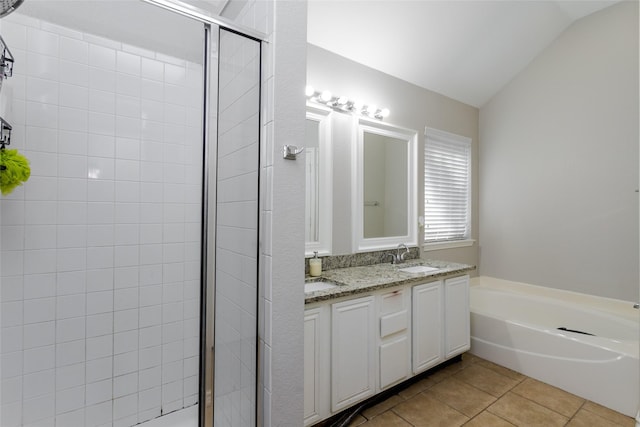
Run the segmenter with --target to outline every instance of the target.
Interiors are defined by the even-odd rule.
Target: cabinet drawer
[[[392,314],[385,315],[380,318],[380,337],[383,339],[388,336],[403,330],[407,329],[408,325],[408,310],[402,310],[402,311]]]
[[[407,290],[405,289],[397,289],[397,290],[390,292],[384,294],[380,296],[380,314],[385,315],[398,312],[404,310],[408,309],[406,296]]]

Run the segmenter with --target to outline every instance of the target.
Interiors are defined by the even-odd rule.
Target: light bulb
[[[310,97],[314,95],[315,91],[312,85],[307,85],[305,89],[305,95],[308,97]]]
[[[374,117],[376,113],[377,109],[377,107],[374,103],[366,107],[366,112],[370,117]]]
[[[346,105],[348,102],[348,98],[344,96],[340,96],[337,101],[337,104],[340,105]]]
[[[382,108],[384,109],[380,110],[380,116],[384,118],[389,116],[390,112],[391,111],[387,108]]]
[[[327,102],[331,100],[332,99],[332,95],[330,91],[326,90],[322,92],[321,96],[321,100],[325,102]]]

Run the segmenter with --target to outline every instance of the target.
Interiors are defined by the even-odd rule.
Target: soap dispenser
[[[314,250],[314,258],[309,259],[309,271],[311,276],[320,276],[322,272],[322,261],[318,256],[318,252]]]

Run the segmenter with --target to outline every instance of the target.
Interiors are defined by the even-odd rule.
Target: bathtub
[[[471,279],[470,297],[471,317],[471,353],[629,416],[635,417],[639,400],[639,314],[633,303],[508,281],[483,276]],[[560,327],[590,334],[559,330]]]

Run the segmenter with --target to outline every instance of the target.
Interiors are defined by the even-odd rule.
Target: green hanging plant
[[[28,180],[30,176],[30,168],[28,159],[21,154],[15,149],[4,149],[0,149],[0,190],[3,196],[11,193],[15,188]]]

